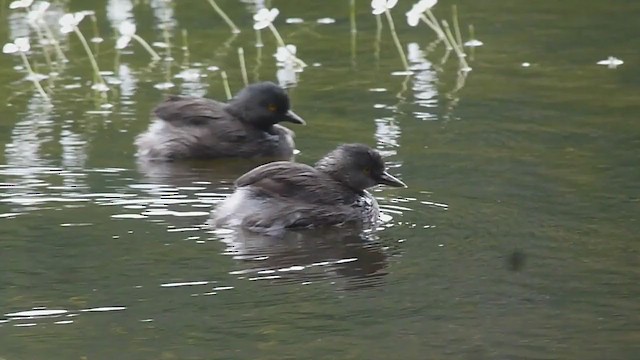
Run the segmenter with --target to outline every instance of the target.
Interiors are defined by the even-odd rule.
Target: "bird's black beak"
[[[299,116],[292,111],[290,109],[284,116],[283,120],[281,121],[285,121],[297,124],[306,125],[306,122]]]
[[[395,177],[391,175],[385,171],[381,174],[377,180],[379,184],[382,184],[394,187],[407,187],[405,183]]]

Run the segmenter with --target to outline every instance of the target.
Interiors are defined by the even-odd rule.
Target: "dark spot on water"
[[[511,271],[521,271],[524,267],[526,260],[526,256],[524,252],[518,250],[514,250],[507,258],[507,268]]]

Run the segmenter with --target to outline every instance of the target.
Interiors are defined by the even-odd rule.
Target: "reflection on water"
[[[11,140],[5,147],[5,156],[7,164],[18,167],[35,166],[45,166],[51,162],[45,159],[46,154],[42,153],[45,144],[53,141],[55,135],[53,132],[56,125],[51,116],[51,112],[44,99],[33,95],[29,100],[24,118],[17,122],[12,131]]]
[[[104,312],[121,311],[127,308],[123,306],[103,306],[77,310],[73,311],[62,309],[56,309],[36,308],[29,310],[13,312],[4,314],[7,319],[0,319],[0,324],[11,325],[15,327],[28,327],[51,324],[58,325],[67,325],[72,324],[79,319],[75,318],[83,313],[100,313]]]
[[[418,43],[410,43],[407,47],[407,57],[411,65],[410,68],[414,71],[412,88],[415,100],[414,103],[422,107],[427,108],[423,111],[417,111],[413,113],[416,118],[422,120],[436,120],[437,116],[434,109],[437,105],[437,97],[438,93],[436,87],[438,79],[437,74],[430,61],[426,59],[426,55]]]
[[[183,184],[184,185],[194,181],[206,181],[215,184],[231,185],[241,175],[256,167],[271,161],[280,160],[295,160],[295,156],[289,159],[271,159],[267,158],[245,159],[219,159],[208,161],[195,160],[170,162],[166,161],[158,161],[143,159],[138,159],[136,163],[141,174],[150,181],[157,183]]]
[[[289,231],[279,236],[270,236],[240,229],[220,229],[212,231],[228,246],[223,254],[232,255],[234,259],[242,261],[242,268],[230,273],[251,281],[264,280],[274,283],[286,283],[293,282],[305,285],[324,280],[332,280],[341,283],[340,288],[346,290],[379,285],[385,273],[386,259],[383,246],[374,234],[363,234],[357,229],[338,228],[332,229],[297,231]]]

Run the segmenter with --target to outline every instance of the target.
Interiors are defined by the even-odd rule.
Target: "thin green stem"
[[[51,71],[52,67],[52,63],[48,48],[46,46],[42,46],[43,51],[45,59],[46,62],[50,69]],[[43,34],[41,28],[37,25],[39,24],[33,24],[33,26],[36,30],[36,32],[38,39],[41,44],[43,44],[45,40],[45,36]]]
[[[456,5],[452,5],[452,20],[455,34],[457,42],[460,46],[462,45],[462,41],[460,29],[459,25],[457,7]]]
[[[447,44],[448,47],[448,40],[446,39],[446,35],[445,35],[437,24],[438,23],[434,24],[429,18],[427,18],[423,13],[420,18],[421,20],[435,32],[439,39],[444,40]]]
[[[259,47],[256,50],[256,63],[254,68],[253,69],[253,81],[255,82],[259,81],[260,77],[260,68],[262,64],[262,49],[263,48]]]
[[[256,34],[256,47],[263,47],[264,45],[262,41],[261,35],[261,31],[259,30],[255,30]]]
[[[405,70],[409,70],[409,65],[408,63],[401,44],[396,32],[394,22],[390,12],[387,8],[385,12],[389,25],[392,36],[403,63]]]
[[[466,54],[460,49],[459,44],[457,44],[455,39],[446,20],[443,20],[442,23],[446,34],[453,46],[453,48],[455,52],[459,59],[462,68],[465,69],[470,69],[469,65],[468,64],[465,59]]]
[[[58,41],[55,37],[51,29],[46,22],[43,22],[43,28],[46,34],[49,38],[51,43],[53,44],[57,54],[58,59],[64,62],[68,62],[69,61],[64,54],[60,46]]]
[[[351,37],[350,42],[351,54],[352,66],[356,66],[356,51],[357,29],[355,11],[355,0],[350,0],[350,23]]]
[[[475,33],[473,24],[470,24],[469,27],[469,36],[470,40],[474,40],[475,38]],[[474,47],[470,47],[469,51],[470,53],[470,60],[473,61],[474,59]]]
[[[74,31],[80,40],[89,58],[91,64],[95,73],[96,79],[102,84],[106,85],[106,84],[100,72],[96,59],[92,53],[90,48],[86,39],[80,31],[77,26],[73,26]]]
[[[173,61],[173,59],[171,49],[172,48],[171,43],[171,35],[168,29],[168,26],[162,26],[162,32],[164,43],[167,45],[165,49],[165,60],[168,61]]]
[[[97,19],[95,15],[96,14],[91,14],[90,17],[92,21],[92,27],[94,34],[94,38],[99,39],[101,39],[100,35],[99,37],[99,32],[97,23]]]
[[[426,11],[426,13],[428,18],[431,22],[438,30],[435,30],[438,34],[444,40],[446,44],[448,49],[453,49],[453,45],[448,40],[444,31],[440,25],[438,20],[437,19],[433,14],[430,9]]]
[[[23,62],[36,89],[40,94],[43,98],[50,102],[50,98],[49,97],[42,87],[38,80],[36,75],[33,70],[25,54],[21,51],[19,53]]]
[[[182,35],[183,44],[182,49],[187,53],[189,52],[188,37],[188,33],[187,29],[182,29],[181,33]]]
[[[159,54],[142,38],[136,34],[133,34],[132,37],[134,39],[144,47],[145,49],[150,55],[154,61],[160,60],[161,58]]]
[[[446,48],[445,51],[445,53],[441,59],[440,64],[442,66],[447,62],[452,50],[452,48]]]
[[[350,23],[351,33],[355,33],[357,32],[356,21],[356,5],[355,0],[350,0]]]
[[[225,71],[223,69],[221,72],[221,77],[223,81],[223,85],[225,90],[225,93],[228,100],[230,100],[232,97],[231,91],[229,85],[227,75]]]
[[[242,47],[241,46],[238,50],[239,61],[241,69],[241,72],[244,84],[246,87],[248,84],[248,77],[246,67],[245,59],[244,55],[244,51]]]
[[[226,14],[216,3],[214,0],[208,0],[209,3],[223,20],[226,22],[231,29],[232,33],[236,34],[241,32],[240,30]]]
[[[268,27],[276,39],[277,42],[280,47],[285,47],[285,43],[283,39],[275,27],[272,23],[269,23]]]
[[[377,65],[379,62],[380,48],[382,29],[382,21],[380,15],[376,15],[376,36],[374,44],[374,58],[375,58],[377,62],[376,61]]]

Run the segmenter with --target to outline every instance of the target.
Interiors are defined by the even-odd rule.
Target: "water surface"
[[[392,11],[413,74],[392,76],[403,67],[385,24],[378,41],[376,22],[367,1],[356,1],[356,34],[352,36],[348,1],[271,1],[282,12],[275,22],[286,41],[297,45],[297,55],[310,65],[298,74],[284,74],[273,59],[276,43],[266,30],[261,34],[266,46],[257,49],[251,18],[257,7],[250,2],[218,1],[243,31],[234,37],[206,2],[112,1],[56,2],[50,11],[52,25],[63,12],[94,9],[103,43],[91,44],[112,88],[105,100],[89,89],[92,70],[76,36],[63,37],[62,46],[71,61],[42,85],[53,88],[51,107],[36,95],[17,56],[0,56],[0,94],[6,101],[0,128],[0,226],[0,357],[7,359],[280,359],[284,358],[343,359],[635,359],[640,350],[638,210],[640,195],[638,101],[640,87],[638,23],[639,4],[634,1],[456,2],[463,30],[471,23],[483,44],[467,57],[473,71],[461,75],[454,54],[443,60],[445,50],[425,24],[411,29],[403,16],[412,3],[403,1]],[[135,162],[133,138],[148,126],[150,110],[169,93],[225,98],[220,72],[225,69],[233,92],[243,87],[236,48],[244,48],[250,81],[296,79],[289,90],[295,111],[307,119],[308,127],[295,127],[299,161],[311,163],[342,142],[365,142],[382,151],[391,171],[409,185],[409,189],[374,189],[388,222],[374,235],[335,231],[291,235],[278,241],[249,234],[232,234],[207,227],[208,214],[232,189],[232,181],[251,165],[235,161],[148,165]],[[152,64],[143,49],[134,43],[119,55],[113,49],[116,25],[126,17],[137,22],[138,34],[151,42],[172,43],[169,48],[155,46],[165,60]],[[23,14],[3,6],[0,37],[6,40],[29,34],[34,44],[37,35],[24,24]],[[42,49],[35,45],[29,57],[38,72],[48,72]],[[436,16],[449,19],[452,2],[441,1],[434,10]],[[625,61],[615,70],[595,64],[612,55]],[[89,38],[95,35],[89,18],[80,25]],[[187,31],[187,52],[183,47],[182,29]]]

